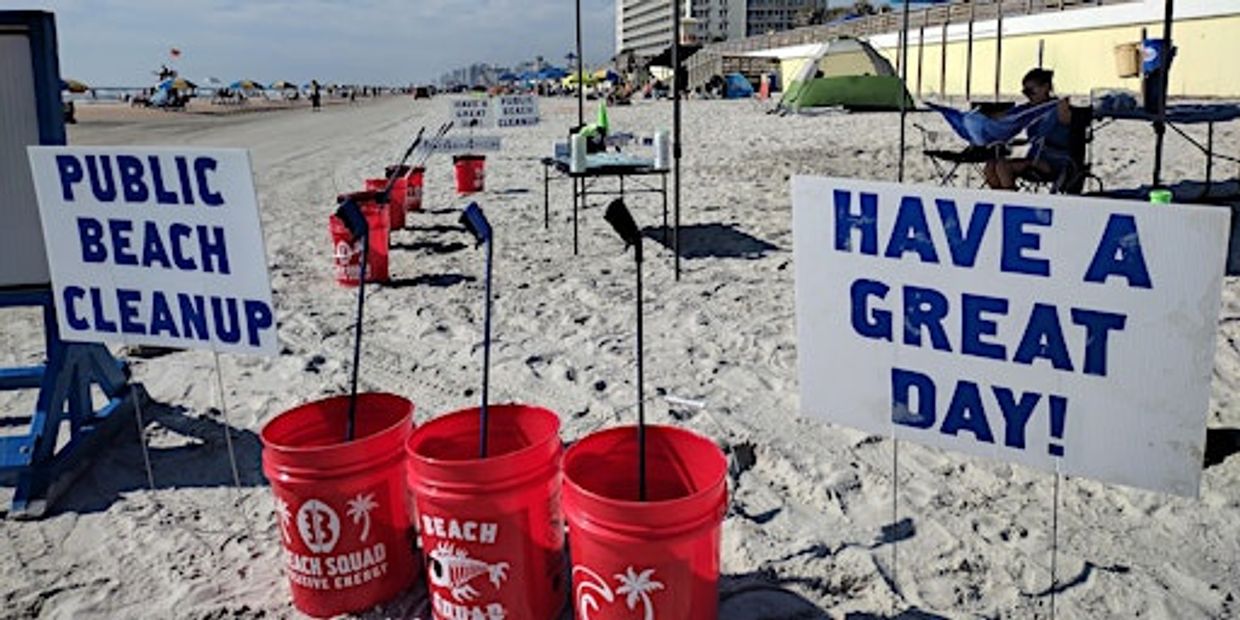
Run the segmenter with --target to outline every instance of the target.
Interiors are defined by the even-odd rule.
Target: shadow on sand
[[[716,258],[757,259],[765,257],[769,252],[781,250],[778,246],[744,232],[731,225],[714,223],[680,226],[680,254],[682,258],[689,259]],[[672,249],[672,231],[660,226],[644,228],[642,235],[661,244],[666,248]]]
[[[232,487],[234,483],[224,433],[229,430],[235,452],[240,483],[245,487],[268,486],[261,472],[261,442],[257,434],[248,430],[227,426],[218,420],[220,413],[214,408],[200,416],[188,415],[187,408],[146,400],[141,408],[148,435],[147,445],[156,489]],[[135,422],[128,418],[111,444],[100,451],[92,464],[52,505],[49,516],[64,513],[87,513],[105,511],[127,493],[149,489]]]

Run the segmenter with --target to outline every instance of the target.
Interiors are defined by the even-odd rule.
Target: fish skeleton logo
[[[330,553],[335,546],[339,538],[340,530],[340,520],[334,510],[328,504],[316,499],[312,499],[305,502],[298,510],[296,519],[298,531],[306,547],[313,553]]]
[[[486,574],[494,587],[498,590],[507,577],[508,562],[500,562],[491,564],[469,557],[466,550],[458,548],[449,543],[441,543],[430,553],[429,572],[431,585],[442,588],[450,588],[451,595],[459,602],[468,602],[478,598],[479,592],[469,584],[476,577]]]

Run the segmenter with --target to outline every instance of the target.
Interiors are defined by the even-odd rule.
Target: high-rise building
[[[807,11],[826,8],[830,0],[616,0],[616,57],[627,54],[640,58],[651,58],[670,46],[672,35],[671,18],[674,4],[687,20],[683,22],[685,37],[703,44],[793,28],[797,25],[798,18],[804,18]]]
[[[743,36],[752,36],[787,30],[802,25],[809,25],[804,23],[813,11],[827,9],[830,3],[828,0],[748,0],[747,5],[745,30]]]

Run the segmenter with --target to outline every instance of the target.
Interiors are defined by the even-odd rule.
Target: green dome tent
[[[889,62],[865,41],[847,37],[843,37],[819,45],[790,80],[779,104],[781,109],[796,112],[806,108],[841,107],[851,110],[899,110],[902,96],[911,108],[912,100],[900,78]]]

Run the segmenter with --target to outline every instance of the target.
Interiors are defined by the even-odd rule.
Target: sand
[[[647,414],[653,422],[681,424],[726,445],[733,463],[732,502],[724,527],[721,617],[731,619],[1045,617],[1049,611],[1052,475],[901,443],[898,527],[891,528],[892,442],[800,417],[797,391],[788,177],[799,172],[892,180],[898,128],[895,114],[840,114],[787,118],[764,115],[758,102],[692,101],[685,105],[684,280],[673,282],[670,250],[647,240]],[[396,155],[418,125],[438,126],[449,114],[448,102],[393,98],[350,106],[221,117],[176,115],[87,119],[70,129],[71,143],[239,146],[252,149],[283,351],[274,359],[221,356],[227,422],[214,389],[215,360],[208,352],[188,352],[131,361],[135,375],[159,404],[144,410],[157,488],[148,490],[135,432],[118,439],[42,521],[0,520],[0,617],[155,618],[291,617],[271,499],[260,471],[258,429],[290,406],[346,390],[354,296],[331,281],[326,218],[337,192],[354,189]],[[553,184],[551,230],[543,230],[542,172],[535,162],[576,118],[574,102],[542,100],[543,125],[503,132],[505,149],[488,157],[488,191],[477,196],[496,230],[496,319],[492,394],[495,401],[524,401],[561,413],[565,440],[635,419],[631,259],[603,220],[600,203],[582,213],[581,257],[572,257],[568,184]],[[1224,618],[1240,616],[1240,352],[1240,282],[1229,278],[1225,288],[1208,422],[1211,446],[1198,500],[1180,499],[1073,478],[1061,482],[1058,616],[1065,618]],[[418,421],[476,404],[480,372],[482,257],[456,222],[464,200],[452,194],[450,161],[441,155],[430,163],[425,211],[411,216],[411,228],[393,236],[392,285],[373,288],[368,297],[363,387],[404,394],[416,402]],[[1148,178],[1152,134],[1146,126],[1122,123],[1098,135],[1097,171],[1112,187],[1138,184]],[[39,358],[38,316],[21,311],[4,314],[0,363],[31,362]],[[671,125],[668,102],[611,108],[613,127],[641,134]],[[1182,141],[1170,140],[1169,176],[1198,177],[1203,163]],[[424,593],[416,591],[367,617],[426,618]],[[658,227],[661,214],[656,197],[629,201],[639,224]],[[233,489],[222,431],[233,426],[243,488]],[[910,148],[909,179],[932,179],[929,163]],[[950,143],[946,128],[930,113],[913,117]],[[30,397],[3,394],[0,412],[27,405]],[[1222,146],[1240,144],[1240,133],[1228,126],[1215,137]],[[702,409],[670,404],[666,396],[702,401]],[[1217,172],[1234,176],[1234,163]]]

